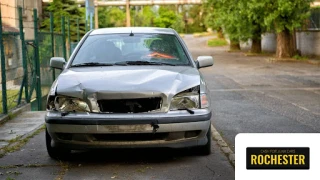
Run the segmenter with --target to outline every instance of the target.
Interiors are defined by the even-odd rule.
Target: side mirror
[[[60,57],[52,57],[50,60],[50,67],[57,69],[61,69],[61,70],[63,69],[66,62],[64,58]]]
[[[197,59],[197,65],[198,69],[205,67],[212,66],[214,64],[213,57],[211,56],[199,56]]]

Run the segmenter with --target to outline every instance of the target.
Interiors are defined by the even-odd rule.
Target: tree
[[[222,27],[224,31],[228,35],[231,42],[231,49],[236,47],[232,47],[232,42],[239,40],[246,41],[251,38],[252,44],[251,52],[257,53],[261,52],[261,34],[267,31],[271,31],[275,30],[277,34],[277,48],[276,57],[281,58],[292,57],[295,53],[294,35],[293,33],[295,28],[301,27],[309,15],[310,4],[313,0],[251,0],[207,0],[207,9],[214,7],[213,11],[209,12],[207,18],[208,25],[215,28]],[[238,43],[234,44],[238,47]]]
[[[218,34],[218,38],[224,38],[223,31],[221,26],[218,25],[220,24],[216,22],[216,16],[215,18],[216,13],[213,13],[214,9],[213,4],[212,6],[212,2],[208,1],[210,2],[206,4],[204,10],[206,12],[205,19],[204,23],[205,23],[208,28],[209,26],[212,30],[216,30]]]
[[[254,53],[261,53],[262,50],[261,45],[262,34],[266,32],[267,28],[267,27],[264,22],[264,14],[265,8],[261,2],[257,0],[239,0],[239,4],[238,4],[240,11],[240,17],[243,18],[240,25],[241,26],[239,30],[240,30],[239,37],[242,41],[247,41],[251,39],[252,41],[251,52]]]
[[[202,32],[206,31],[206,26],[204,22],[205,21],[206,11],[204,11],[203,5],[184,5],[182,9],[182,15],[184,15],[186,19],[190,19],[192,20],[187,22],[188,30],[187,28],[188,33],[198,32]]]
[[[135,7],[135,9],[131,11],[132,13],[131,17],[133,22],[130,24],[133,24],[135,26],[145,27],[149,27],[153,26],[153,22],[156,17],[156,15],[155,8],[154,8],[151,6],[137,6],[139,7]]]
[[[295,28],[301,27],[306,19],[310,16],[310,4],[314,0],[266,0],[260,3],[265,9],[264,13],[265,13],[264,21],[267,26],[269,30],[274,28],[277,34],[277,45],[276,56],[279,58],[286,58],[294,56],[296,47],[294,45],[293,33]],[[259,0],[251,0],[256,4]]]
[[[261,36],[266,30],[266,26],[264,23],[264,7],[256,5],[259,3],[253,4],[252,1],[254,0],[209,0],[207,7],[208,14],[206,18],[206,22],[209,26],[214,28],[219,32],[222,28],[228,36],[230,40],[230,50],[236,49],[234,50],[240,49],[239,40],[246,42],[251,39],[252,40],[251,53],[261,53]]]
[[[243,22],[243,18],[241,18],[238,4],[238,0],[208,0],[206,6],[208,8],[214,8],[213,11],[209,12],[208,11],[208,15],[211,20],[208,25],[210,27],[216,28],[221,27],[226,34],[227,34],[229,39],[230,39],[230,50],[240,50],[239,37],[241,35],[239,35],[241,27],[241,23]]]
[[[170,7],[166,6],[160,6],[159,10],[158,11],[158,15],[155,19],[154,21],[154,25],[157,27],[172,28],[176,30],[177,32],[181,32],[183,31],[184,23],[181,15],[177,14],[174,10],[170,9]]]
[[[70,23],[70,28],[71,40],[73,41],[77,41],[77,24],[75,23],[78,18],[80,22],[80,34],[82,37],[85,33],[85,23],[83,11],[81,11],[77,4],[72,0],[53,0],[45,9],[43,14],[43,18],[44,20],[41,24],[41,29],[47,31],[51,30],[50,29],[50,23],[49,12],[52,12],[54,17],[54,31],[57,32],[61,32],[61,17],[64,16],[66,17],[66,21],[67,23],[67,18],[71,18],[69,19],[74,23]]]
[[[120,7],[99,7],[98,11],[99,21],[99,28],[112,27],[121,27],[126,25],[126,15],[124,10],[119,8]]]

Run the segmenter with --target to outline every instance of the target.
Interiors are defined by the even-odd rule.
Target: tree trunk
[[[294,54],[294,46],[292,33],[287,29],[286,29],[281,32],[277,34],[277,44],[276,57],[279,58],[289,58],[293,56]]]
[[[230,50],[232,51],[236,51],[240,50],[240,42],[237,40],[230,40]]]
[[[261,38],[253,38],[252,40],[251,53],[261,53],[262,52],[261,43]]]
[[[217,34],[218,38],[224,38],[223,31],[221,27],[219,29],[218,27]]]

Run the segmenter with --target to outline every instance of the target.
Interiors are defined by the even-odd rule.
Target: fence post
[[[52,55],[50,56],[54,57],[55,56],[54,51],[54,43],[55,45],[54,40],[54,23],[53,14],[54,13],[50,12],[50,26],[51,42],[51,47]],[[54,82],[55,80],[55,69],[53,68],[51,68],[52,72],[52,76]]]
[[[61,26],[62,34],[63,42],[62,47],[63,55],[65,59],[66,60],[67,60],[66,49],[66,44],[65,29],[65,18],[63,15],[61,18]]]
[[[87,29],[87,18],[85,21],[85,34],[88,30]]]
[[[2,28],[2,24],[1,7],[0,10],[0,45],[1,63],[1,71],[2,89],[2,105],[3,113],[6,114],[8,113],[7,100],[6,83],[6,69],[4,49],[3,43]]]
[[[23,28],[22,11],[22,7],[20,7],[18,8],[19,18],[19,26],[20,36],[22,51],[22,59],[24,74],[24,79],[23,79],[25,91],[25,99],[27,103],[29,103],[28,90],[28,72],[27,63],[26,48],[25,39],[23,29],[25,28]]]
[[[68,22],[67,20],[68,28],[68,42],[69,54],[69,58],[71,55],[71,41],[70,28],[70,17],[68,17]]]
[[[39,51],[39,47],[38,30],[38,24],[37,9],[35,9],[33,10],[34,24],[34,36],[35,54],[35,63],[36,71],[36,95],[38,107],[38,110],[41,110],[42,108],[42,102],[41,87],[41,83],[40,66]]]
[[[79,18],[77,18],[77,41],[79,44],[80,38],[80,33],[79,30],[80,32],[79,27]]]

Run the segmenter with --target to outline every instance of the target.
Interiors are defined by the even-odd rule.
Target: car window
[[[75,57],[72,63],[74,65],[84,63],[105,63],[112,64],[120,62],[131,61],[139,61],[156,62],[169,64],[176,65],[190,65],[190,62],[184,50],[176,36],[172,35],[158,34],[135,34],[130,36],[130,34],[112,34],[110,35],[93,35],[88,37],[82,45]]]

